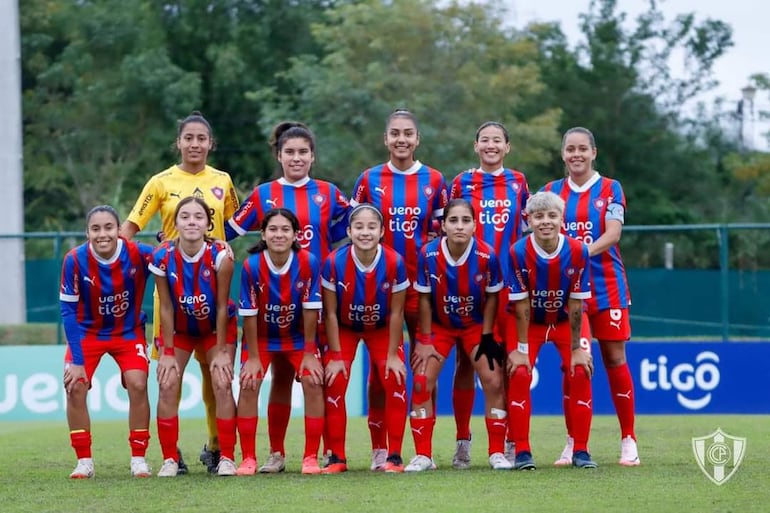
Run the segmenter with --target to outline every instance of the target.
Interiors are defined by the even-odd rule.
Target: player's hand
[[[86,374],[84,366],[68,363],[65,367],[63,382],[67,395],[71,394],[78,382],[82,382],[88,387],[89,383]]]
[[[257,390],[263,378],[264,370],[261,361],[257,358],[249,358],[242,364],[239,377],[241,389],[254,391]]]
[[[389,354],[386,361],[385,372],[385,379],[388,379],[391,372],[394,376],[399,387],[406,380],[406,367],[403,361],[396,355]]]
[[[474,362],[478,362],[482,356],[486,356],[490,372],[495,370],[494,362],[497,362],[498,366],[502,368],[505,356],[505,352],[501,345],[495,341],[492,334],[482,334],[480,342],[477,348],[476,354],[474,358]]]
[[[515,350],[508,353],[507,364],[507,373],[510,378],[514,373],[519,366],[522,366],[526,368],[529,374],[531,374],[531,367],[528,354],[525,354],[517,350]]]
[[[340,359],[331,359],[325,367],[325,382],[327,386],[331,386],[339,373],[342,373],[345,379],[349,378],[347,368],[344,361]]]
[[[298,375],[301,377],[306,375],[306,371],[310,378],[312,383],[316,385],[323,385],[324,379],[324,369],[319,359],[316,354],[305,352],[301,363],[299,369]]]
[[[211,373],[216,379],[220,379],[223,384],[231,384],[234,377],[233,363],[232,359],[226,350],[218,351],[208,366]]]
[[[172,374],[176,377],[180,377],[180,370],[178,364],[174,355],[161,355],[158,360],[157,371],[157,379],[159,384],[163,384],[167,383]]]
[[[412,369],[415,374],[425,374],[428,361],[432,358],[436,358],[441,363],[443,363],[444,358],[435,348],[432,344],[420,342],[419,337],[411,356],[411,365]]]
[[[591,354],[581,348],[573,349],[571,353],[571,361],[570,365],[571,375],[574,375],[575,367],[582,366],[590,379],[592,377],[594,369],[593,364],[593,359]]]

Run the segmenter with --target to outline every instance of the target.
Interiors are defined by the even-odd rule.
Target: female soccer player
[[[301,123],[291,122],[281,122],[274,128],[270,140],[275,156],[281,167],[283,177],[257,186],[226,226],[228,240],[251,231],[259,230],[267,211],[279,207],[286,208],[295,214],[300,224],[300,229],[297,238],[299,245],[323,261],[331,251],[333,243],[344,239],[349,205],[347,200],[335,185],[309,176],[315,157],[315,137],[308,127]],[[276,473],[284,469],[285,437],[291,412],[291,392],[295,370],[286,359],[277,359],[272,366],[272,382],[268,407],[268,431],[270,440],[271,454],[267,461],[259,470],[264,473]],[[319,334],[323,344],[324,334],[322,330]]]
[[[203,199],[211,210],[212,222],[207,229],[207,235],[214,239],[224,240],[224,224],[234,213],[238,207],[238,197],[228,173],[215,169],[207,164],[209,153],[214,150],[215,144],[210,124],[197,110],[179,122],[176,143],[182,161],[172,166],[150,178],[128,217],[121,227],[121,235],[129,239],[146,226],[156,212],[160,213],[163,237],[173,239],[178,236],[174,215],[177,207],[182,198],[193,196]],[[200,365],[202,380],[202,397],[205,405],[209,438],[201,453],[201,460],[211,473],[216,471],[219,455],[219,445],[217,434],[215,403],[208,364],[203,354],[196,351],[195,355]],[[155,339],[153,347],[153,358],[157,358],[157,347],[160,331],[158,294],[154,298],[154,315],[153,332]],[[180,474],[188,470],[179,453]]]
[[[322,305],[319,284],[319,263],[311,253],[301,249],[298,238],[302,228],[296,216],[289,209],[277,208],[266,211],[262,217],[262,240],[250,250],[251,255],[243,264],[240,294],[240,313],[243,318],[244,344],[242,348],[240,380],[241,388],[238,403],[238,424],[243,460],[237,471],[239,475],[254,475],[257,465],[255,445],[258,416],[258,393],[267,368],[281,361],[300,377],[305,399],[305,449],[301,470],[303,474],[321,474],[317,457],[324,426],[323,372],[316,339],[319,311]],[[285,468],[285,453],[279,453],[281,465],[273,472],[282,472]]]
[[[415,153],[420,143],[420,136],[416,117],[407,110],[399,109],[390,114],[386,121],[384,143],[389,153],[389,161],[364,170],[355,185],[351,205],[355,206],[362,203],[372,204],[384,215],[384,244],[393,248],[404,258],[407,266],[407,276],[413,284],[417,274],[416,256],[431,237],[433,222],[441,217],[447,201],[447,189],[445,179],[441,173],[415,159]],[[371,470],[382,470],[387,458],[384,408],[385,404],[384,392],[376,380],[369,380],[369,424],[373,448]],[[407,292],[404,314],[406,324],[413,349],[418,323],[418,293],[410,287]]]
[[[406,392],[406,372],[403,347],[403,307],[409,282],[404,261],[396,251],[379,243],[384,231],[382,214],[374,206],[364,203],[353,208],[350,214],[348,232],[351,243],[333,251],[325,263],[322,273],[323,299],[329,352],[325,355],[327,444],[332,453],[322,473],[339,473],[347,470],[345,451],[346,425],[347,420],[345,397],[349,381],[349,374],[359,340],[364,340],[374,365],[370,371],[380,388],[385,389],[385,430],[387,434],[387,459],[383,469],[386,472],[403,472],[404,468],[401,453],[407,411]]]
[[[531,370],[544,343],[551,340],[559,351],[570,393],[565,408],[565,417],[571,420],[574,439],[574,452],[570,463],[580,468],[596,468],[588,451],[588,441],[592,417],[591,379],[593,366],[590,350],[590,334],[583,313],[583,300],[590,297],[590,287],[588,281],[588,248],[578,240],[562,235],[560,231],[563,222],[564,202],[560,197],[550,192],[539,192],[529,199],[526,210],[533,234],[515,243],[510,252],[508,279],[510,283],[510,300],[514,302],[518,342],[509,352],[507,367],[509,377],[508,398],[510,416],[509,429],[515,445],[516,454],[514,468],[518,470],[532,470],[536,468],[530,448],[529,431],[531,412]]]
[[[158,473],[158,477],[175,477],[178,471],[177,446],[179,430],[178,401],[184,370],[193,351],[201,351],[209,363],[216,406],[216,422],[221,454],[216,471],[219,476],[235,475],[234,452],[236,431],[235,406],[231,387],[237,330],[235,306],[229,298],[230,286],[234,265],[226,247],[212,241],[206,234],[213,221],[211,210],[203,200],[190,196],[179,201],[175,214],[177,238],[165,242],[155,250],[150,268],[156,278],[158,294],[160,299],[161,341],[162,346],[157,368],[159,395],[157,410],[158,434],[164,461],[163,465]]]
[[[508,269],[508,256],[511,245],[522,236],[524,223],[522,214],[529,196],[529,190],[526,178],[521,172],[504,167],[504,158],[510,151],[510,136],[504,125],[495,121],[487,121],[478,128],[475,135],[474,150],[480,158],[479,168],[466,170],[455,177],[450,190],[450,197],[468,199],[477,214],[476,238],[492,245],[504,271]],[[475,393],[475,384],[473,368],[466,354],[458,346],[452,401],[456,427],[456,448],[452,463],[454,468],[465,469],[470,467],[471,441],[470,423]],[[507,310],[507,297],[499,301],[495,331],[495,338],[507,345],[509,333],[515,333],[515,321]],[[514,457],[512,444],[507,441],[505,453],[511,463]],[[475,358],[483,356],[479,351]]]
[[[149,404],[147,390],[148,360],[146,350],[145,327],[146,315],[141,310],[146,281],[149,275],[148,266],[153,249],[150,245],[128,241],[118,237],[119,217],[113,207],[103,205],[92,208],[86,218],[86,233],[88,241],[68,252],[63,261],[60,289],[60,308],[68,346],[65,358],[64,385],[67,396],[67,414],[71,444],[79,461],[70,476],[76,480],[94,477],[94,467],[91,451],[91,429],[87,401],[91,379],[102,356],[107,353],[114,358],[121,370],[123,386],[127,389],[129,401],[129,443],[132,455],[130,466],[132,475],[136,477],[149,477],[151,472],[145,458],[149,437]]]
[[[420,330],[411,361],[414,377],[410,422],[415,445],[416,455],[405,468],[408,473],[436,469],[432,456],[432,435],[435,422],[435,411],[432,397],[438,375],[446,358],[457,343],[473,359],[485,395],[486,423],[489,442],[489,464],[495,470],[507,470],[513,468],[503,454],[507,420],[503,370],[494,357],[485,362],[475,358],[478,351],[497,355],[498,345],[494,340],[493,332],[499,292],[504,285],[499,263],[492,247],[474,237],[476,225],[474,208],[465,199],[453,199],[446,205],[442,226],[445,236],[427,243],[419,255],[416,288],[420,294],[419,302]]]
[[[567,169],[567,177],[547,184],[544,188],[561,196],[565,202],[564,226],[567,234],[587,244],[590,252],[590,277],[592,297],[586,303],[592,336],[598,340],[621,430],[621,453],[619,464],[625,466],[637,466],[640,462],[634,429],[635,415],[633,381],[626,359],[625,344],[631,333],[629,315],[630,293],[618,244],[621,237],[626,205],[623,189],[618,181],[600,175],[593,167],[597,152],[594,136],[587,128],[573,127],[564,134],[562,144],[562,157]],[[573,437],[569,417],[567,417],[567,444],[556,465],[569,464],[572,454]],[[565,398],[570,395],[565,377]]]

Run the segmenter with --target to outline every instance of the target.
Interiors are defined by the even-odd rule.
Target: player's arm
[[[227,337],[229,320],[228,309],[230,289],[234,266],[232,258],[225,252],[221,252],[218,256],[220,260],[216,273],[217,277],[216,306],[216,342],[215,353],[209,362],[210,370],[213,376],[225,383],[231,383],[234,375],[232,355],[228,351]]]
[[[385,379],[387,379],[392,372],[399,386],[406,378],[406,368],[404,363],[398,355],[398,349],[402,346],[403,340],[404,307],[406,299],[406,289],[391,294],[390,304],[389,335],[388,353],[385,372]]]
[[[161,192],[157,181],[154,176],[145,185],[127,218],[122,224],[119,231],[120,236],[130,240],[139,232],[159,209]]]
[[[165,383],[173,371],[180,375],[180,370],[175,357],[174,342],[174,305],[166,275],[160,275],[156,274],[155,278],[158,292],[160,307],[160,314],[161,332],[163,343],[158,361],[157,372],[158,383]]]
[[[239,306],[239,314],[242,319],[243,343],[247,351],[247,360],[241,364],[240,377],[240,384],[243,389],[256,390],[263,379],[264,372],[259,355],[258,338],[258,288],[255,284],[249,264],[252,260],[248,259],[242,265]]]
[[[344,362],[342,358],[340,338],[339,337],[339,321],[337,313],[338,303],[337,292],[328,288],[325,281],[322,292],[323,302],[323,312],[327,337],[327,341],[329,348],[329,359],[325,369],[325,383],[330,386],[334,381],[340,372],[347,380],[347,370]]]
[[[317,346],[317,330],[320,313],[318,309],[314,309],[303,307],[304,343],[303,359],[299,371],[300,380],[306,370],[308,372],[312,382],[317,385],[324,385],[324,369],[318,357]]]
[[[482,356],[486,356],[490,371],[494,371],[494,360],[501,366],[503,365],[504,351],[494,339],[493,330],[497,312],[499,292],[495,292],[486,291],[486,301],[484,306],[481,338],[473,356],[473,361],[478,362]]]
[[[621,238],[623,225],[621,221],[616,219],[607,219],[605,222],[605,230],[598,239],[588,246],[590,255],[593,256],[602,253],[619,243]]]
[[[517,333],[517,337],[518,341],[516,347],[508,353],[507,367],[508,375],[511,377],[519,366],[524,366],[531,374],[531,366],[529,356],[528,333],[531,320],[531,311],[529,297],[527,293],[523,298],[514,299],[514,315],[516,319]]]
[[[416,343],[413,350],[411,362],[413,371],[417,374],[424,375],[426,371],[427,363],[430,358],[435,358],[443,362],[443,358],[433,345],[432,326],[432,292],[419,292],[419,307],[418,311],[419,315],[419,327],[416,339]]]
[[[582,366],[590,379],[593,373],[593,363],[591,353],[581,348],[581,333],[583,314],[583,300],[570,297],[568,300],[568,310],[571,340],[571,363],[570,368],[573,375],[576,367]]]

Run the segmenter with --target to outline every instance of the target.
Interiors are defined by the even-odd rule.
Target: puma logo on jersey
[[[176,273],[174,272],[170,272],[169,274],[171,278],[175,279],[173,280],[178,280],[178,277]]]
[[[442,275],[438,275],[430,273],[430,278],[434,280],[438,283],[440,284],[441,283]]]
[[[632,392],[633,391],[629,390],[625,393],[618,393],[614,394],[618,397],[622,397],[625,398],[629,400],[631,399],[630,396]]]
[[[513,407],[517,407],[523,410],[525,409],[525,406],[526,400],[519,402],[513,400],[510,402],[510,406]]]
[[[259,283],[258,285],[257,283],[258,290],[259,288],[259,292],[261,295],[264,291],[264,285],[263,283]]]
[[[346,293],[347,292],[348,292],[349,283],[347,282],[337,282],[337,285],[344,289]]]
[[[579,406],[584,406],[589,409],[591,408],[591,404],[592,400],[589,399],[588,401],[578,400],[576,401],[576,405]]]
[[[278,204],[278,200],[276,199],[267,199],[265,202],[265,203],[273,208],[277,208]]]
[[[466,184],[465,186],[466,190],[475,191],[477,186],[475,185],[477,184]]]
[[[385,195],[387,187],[388,186],[381,187],[377,186],[374,187],[375,192],[378,192],[384,195]]]
[[[83,280],[93,286],[95,285],[95,278],[92,278],[88,276],[84,276],[83,279]]]
[[[339,408],[339,402],[342,397],[343,396],[339,395],[334,398],[331,397],[327,397],[327,402],[333,404],[335,408]]]
[[[401,399],[405,404],[406,402],[406,391],[405,389],[402,393],[394,392],[393,393],[393,397]]]
[[[177,192],[170,192],[169,195],[171,197],[181,198],[181,193]]]
[[[615,321],[610,320],[609,323],[612,326],[618,329],[619,330],[621,330],[621,325],[620,321],[615,322]]]

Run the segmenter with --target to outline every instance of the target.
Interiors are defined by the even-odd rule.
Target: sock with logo
[[[636,440],[634,429],[635,419],[635,404],[633,382],[628,364],[624,364],[606,369],[608,377],[609,386],[619,422],[621,431],[621,440],[629,436]]]
[[[531,399],[530,388],[532,376],[525,367],[518,366],[509,381],[507,402],[508,414],[508,436],[515,444],[517,454],[521,452],[530,452],[529,433],[530,429],[531,407]]]
[[[347,417],[345,396],[348,386],[349,381],[341,371],[336,376],[332,384],[325,387],[324,394],[326,427],[325,429],[327,437],[325,441],[327,451],[329,450],[341,459],[345,459],[345,448]]]
[[[179,419],[177,415],[169,418],[156,418],[157,423],[158,437],[164,461],[165,459],[172,459],[177,461],[178,457],[177,452],[177,447],[179,428]]]
[[[150,434],[148,429],[133,429],[135,430],[130,430],[128,439],[132,457],[144,457],[147,451]]]
[[[507,414],[504,410],[500,410],[496,408],[492,408],[490,414],[485,419],[488,437],[488,454],[500,453],[504,453],[504,444],[508,426],[507,418]]]
[[[384,376],[385,363],[383,361],[378,367],[383,375],[381,378],[385,383],[386,404],[385,413],[385,429],[387,436],[387,448],[389,454],[396,453],[401,454],[408,410],[406,384],[403,378],[400,385],[392,374],[385,381]]]
[[[572,424],[572,431],[570,434],[574,440],[573,452],[582,451],[587,451],[589,437],[592,419],[592,400],[591,381],[585,370],[582,366],[576,366],[574,370],[574,375],[570,377],[570,416]]]
[[[92,441],[91,432],[87,430],[71,430],[70,435],[71,445],[75,451],[77,459],[90,458],[92,457],[91,447]]]

